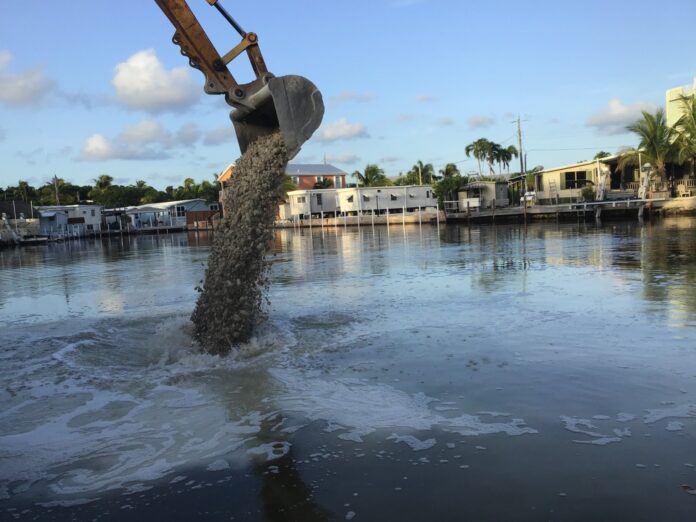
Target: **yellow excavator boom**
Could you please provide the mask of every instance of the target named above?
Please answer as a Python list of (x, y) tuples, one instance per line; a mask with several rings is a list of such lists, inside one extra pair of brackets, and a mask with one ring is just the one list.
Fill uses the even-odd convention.
[[(172, 41), (181, 48), (181, 53), (188, 58), (191, 66), (201, 71), (205, 77), (204, 91), (209, 94), (224, 95), (227, 103), (236, 109), (230, 113), (242, 154), (255, 139), (281, 130), (290, 158), (295, 156), (321, 123), (325, 111), (321, 94), (315, 85), (304, 77), (293, 75), (276, 77), (268, 71), (259, 46), (256, 33), (244, 31), (234, 18), (223, 8), (218, 0), (207, 0), (208, 4), (213, 5), (241, 36), (241, 41), (225, 55), (220, 55), (185, 0), (154, 0), (176, 29)], [(226, 66), (243, 53), (247, 54), (256, 79), (246, 84), (239, 84)]]

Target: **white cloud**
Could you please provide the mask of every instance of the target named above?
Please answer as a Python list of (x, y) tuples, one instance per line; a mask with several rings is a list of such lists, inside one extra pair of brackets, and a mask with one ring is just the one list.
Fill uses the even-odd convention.
[(41, 68), (36, 68), (17, 73), (11, 73), (6, 70), (13, 57), (11, 53), (7, 50), (0, 50), (0, 104), (5, 104), (11, 106), (37, 106), (55, 87), (55, 82), (50, 79), (46, 76)]
[(178, 67), (167, 70), (159, 60), (153, 48), (139, 52), (130, 57), (127, 61), (116, 66), (112, 84), (115, 89), (118, 100), (129, 108), (155, 113), (159, 112), (183, 110), (199, 100), (202, 89), (193, 78), (189, 67)]
[(327, 162), (343, 164), (347, 165), (351, 165), (355, 164), (360, 161), (360, 157), (354, 154), (348, 153), (341, 154), (328, 154), (326, 157)]
[(420, 95), (416, 97), (416, 101), (420, 103), (427, 103), (435, 101), (436, 98), (432, 96), (428, 95)]
[(495, 118), (489, 116), (481, 115), (475, 115), (468, 118), (467, 122), (470, 130), (490, 127), (491, 125), (495, 124)]
[(200, 138), (201, 133), (196, 124), (192, 123), (185, 124), (174, 133), (168, 132), (158, 121), (147, 119), (128, 126), (118, 135), (112, 139), (98, 133), (93, 135), (88, 138), (82, 148), (79, 159), (83, 161), (103, 161), (115, 159), (132, 160), (130, 159), (144, 160), (163, 159), (169, 157), (169, 152), (174, 149), (184, 147), (192, 147)]
[(379, 159), (380, 163), (394, 163), (402, 160), (402, 158), (397, 156), (387, 156)]
[(362, 103), (366, 103), (374, 100), (377, 97), (373, 94), (369, 93), (359, 93), (348, 91), (344, 91), (336, 95), (331, 97), (331, 100), (338, 103), (349, 102)]
[(656, 107), (653, 103), (639, 102), (631, 104), (626, 104), (616, 97), (608, 101), (606, 109), (597, 112), (589, 117), (586, 123), (587, 126), (595, 128), (601, 132), (607, 134), (621, 134), (627, 132), (626, 127), (641, 118), (641, 111), (655, 112)]
[(332, 142), (342, 140), (349, 140), (370, 137), (364, 125), (360, 123), (350, 123), (346, 118), (342, 118), (332, 123), (324, 126), (319, 131), (317, 135), (318, 140), (324, 142)]
[(442, 126), (450, 126), (454, 125), (455, 121), (454, 119), (447, 117), (444, 117), (440, 118), (436, 121), (437, 125)]
[(206, 133), (203, 141), (204, 145), (211, 146), (215, 146), (228, 143), (233, 143), (235, 138), (235, 133), (234, 128), (231, 123), (229, 125), (213, 129)]

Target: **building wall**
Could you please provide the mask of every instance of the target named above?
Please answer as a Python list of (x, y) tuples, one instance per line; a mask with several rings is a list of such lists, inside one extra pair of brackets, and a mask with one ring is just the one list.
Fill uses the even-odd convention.
[[(578, 199), (581, 195), (582, 187), (590, 182), (595, 185), (597, 181), (597, 163), (593, 161), (544, 171), (536, 175), (536, 179), (535, 188), (537, 201), (550, 200), (555, 200), (557, 196), (560, 201), (569, 201)], [(578, 175), (572, 176), (568, 176), (576, 179), (576, 187), (572, 187), (572, 180), (566, 184), (566, 174), (571, 174), (573, 173), (584, 173), (585, 181), (577, 181)]]
[[(433, 208), (437, 207), (437, 201), (430, 186), (394, 186), (390, 187), (374, 187), (339, 189), (301, 190), (288, 192), (288, 206), (280, 210), (281, 218), (290, 219), (296, 216), (305, 216), (309, 214), (332, 213), (344, 213), (353, 214), (379, 212), (383, 213), (388, 210), (392, 212), (407, 210), (412, 211), (421, 208)], [(321, 205), (319, 205), (317, 196), (321, 196)]]
[(666, 91), (666, 101), (665, 105), (666, 109), (666, 118), (668, 126), (674, 126), (679, 119), (684, 114), (679, 99), (680, 96), (690, 96), (696, 94), (696, 78), (694, 78), (693, 87), (685, 86), (673, 88)]

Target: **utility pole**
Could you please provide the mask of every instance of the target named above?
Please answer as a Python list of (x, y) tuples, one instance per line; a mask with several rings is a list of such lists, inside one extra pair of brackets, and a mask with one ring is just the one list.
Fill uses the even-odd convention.
[(525, 161), (525, 156), (523, 151), (522, 140), (521, 120), (519, 114), (517, 120), (519, 153), (520, 165), (520, 171), (522, 178), (523, 195), (522, 199), (523, 203), (524, 221), (526, 225), (527, 219), (527, 214), (526, 210), (527, 206), (527, 197), (526, 195), (528, 191), (526, 176)]
[(419, 181), (419, 185), (422, 185), (422, 171), (420, 163), (418, 163)]
[(54, 174), (53, 181), (55, 192), (56, 205), (60, 205), (59, 193), (58, 186), (58, 179), (55, 173)]

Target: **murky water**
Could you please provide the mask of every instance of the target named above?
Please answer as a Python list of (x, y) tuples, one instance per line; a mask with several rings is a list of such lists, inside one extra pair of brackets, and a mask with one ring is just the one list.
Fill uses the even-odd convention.
[(227, 359), (199, 353), (192, 344), (189, 319), (208, 253), (207, 241), (179, 234), (0, 251), (0, 518), (53, 520), (228, 519), (245, 520), (508, 520), (575, 519), (686, 520), (696, 516), (696, 383), (696, 219), (677, 219), (648, 224), (502, 226), (494, 227), (398, 227), (278, 232), (274, 246), (270, 320), (240, 354)]

